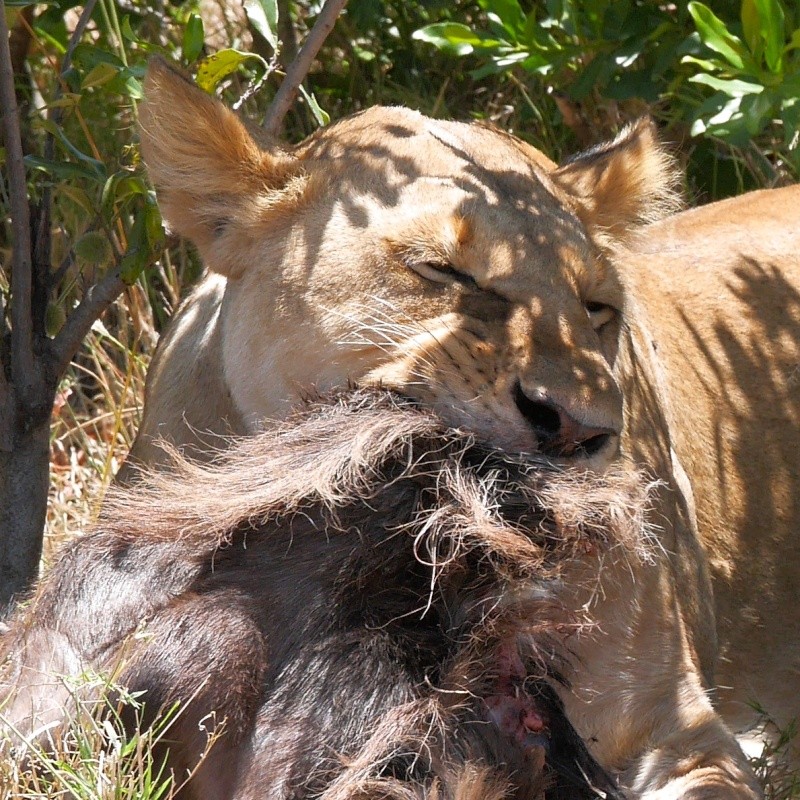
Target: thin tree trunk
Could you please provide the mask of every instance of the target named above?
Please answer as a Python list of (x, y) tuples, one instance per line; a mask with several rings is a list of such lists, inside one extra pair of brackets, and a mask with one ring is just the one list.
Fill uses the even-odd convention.
[(0, 370), (0, 609), (28, 589), (38, 572), (49, 485), (49, 424), (57, 380), (48, 368), (52, 361), (43, 328), (47, 289), (40, 270), (34, 275), (31, 248), (31, 225), (20, 131), (20, 119), (14, 87), (14, 77), (4, 3), (0, 1), (0, 104), (6, 151), (5, 168), (11, 212), (13, 240), (10, 281), (10, 330), (7, 317), (0, 318), (0, 327), (4, 340)]
[(313, 60), (327, 37), (333, 28), (339, 15), (346, 4), (348, 0), (325, 0), (322, 8), (313, 27), (307, 36), (295, 59), (286, 70), (286, 74), (267, 112), (262, 127), (273, 136), (278, 135), (287, 112), (296, 98), (300, 85), (307, 74)]
[[(11, 424), (12, 449), (0, 451), (0, 616), (14, 598), (18, 598), (30, 588), (31, 582), (37, 576), (42, 547), (42, 533), (45, 523), (49, 482), (49, 448), (50, 416), (49, 412), (35, 415), (40, 419), (29, 419), (14, 426), (13, 411), (4, 421)], [(7, 407), (14, 404), (13, 389)]]

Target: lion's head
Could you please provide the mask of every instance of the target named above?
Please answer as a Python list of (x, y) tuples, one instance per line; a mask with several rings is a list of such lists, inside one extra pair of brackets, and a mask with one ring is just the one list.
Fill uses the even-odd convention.
[[(450, 424), (467, 427), (492, 444), (509, 451), (533, 451), (601, 466), (615, 455), (622, 423), (622, 397), (612, 375), (621, 297), (604, 254), (643, 221), (652, 219), (674, 204), (674, 173), (648, 121), (628, 128), (616, 139), (558, 168), (531, 146), (490, 126), (439, 121), (403, 108), (373, 108), (332, 124), (293, 148), (259, 141), (234, 114), (159, 61), (149, 70), (142, 120), (142, 150), (169, 225), (195, 243), (209, 269), (227, 278), (221, 307), (201, 330), (219, 336), (219, 370), (246, 431), (266, 417), (281, 416), (304, 393), (355, 383), (384, 385), (436, 409)], [(196, 386), (172, 386), (176, 404), (215, 403)], [(196, 332), (180, 351), (185, 359), (200, 342)], [(199, 310), (187, 305), (183, 319)]]

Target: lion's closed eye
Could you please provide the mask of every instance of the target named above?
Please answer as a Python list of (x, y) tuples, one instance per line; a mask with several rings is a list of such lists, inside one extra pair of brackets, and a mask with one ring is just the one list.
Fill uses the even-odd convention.
[(591, 324), (595, 331), (599, 331), (604, 326), (616, 319), (617, 315), (617, 310), (607, 304), (596, 302), (588, 302), (585, 306), (590, 319)]
[(459, 283), (465, 286), (475, 288), (479, 288), (474, 278), (462, 272), (457, 271), (449, 264), (430, 261), (419, 262), (415, 261), (408, 265), (410, 269), (426, 279), (437, 283), (446, 284)]

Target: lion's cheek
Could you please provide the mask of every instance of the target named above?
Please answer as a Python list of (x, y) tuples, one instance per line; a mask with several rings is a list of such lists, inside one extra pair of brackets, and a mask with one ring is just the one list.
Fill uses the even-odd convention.
[(265, 419), (283, 418), (299, 401), (319, 393), (361, 382), (362, 375), (387, 358), (385, 349), (369, 342), (347, 343), (344, 337), (321, 335), (319, 328), (299, 327), (284, 336), (274, 336), (269, 333), (251, 334), (244, 341), (237, 335), (227, 336), (223, 346), (224, 353), (223, 366), (224, 378), (235, 407), (242, 416), (249, 431), (256, 431)]

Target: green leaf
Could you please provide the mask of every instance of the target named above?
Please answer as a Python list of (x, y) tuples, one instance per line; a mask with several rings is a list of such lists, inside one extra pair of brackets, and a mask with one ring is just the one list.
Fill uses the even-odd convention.
[(34, 28), (37, 38), (50, 45), (58, 54), (63, 56), (66, 52), (66, 45), (40, 26), (36, 25)]
[(200, 54), (204, 44), (204, 28), (202, 18), (197, 14), (191, 14), (187, 22), (183, 37), (182, 48), (184, 59), (189, 63), (194, 62)]
[(745, 95), (758, 94), (763, 92), (764, 88), (761, 84), (737, 79), (722, 79), (706, 74), (702, 73), (697, 75), (691, 76), (688, 80), (691, 82), (706, 85), (731, 97), (741, 97)]
[(356, 56), (360, 61), (367, 62), (373, 62), (377, 57), (375, 53), (369, 50), (363, 48), (355, 42), (351, 42), (351, 46)]
[(101, 205), (104, 211), (109, 211), (116, 199), (116, 185), (126, 173), (121, 172), (117, 172), (108, 177), (104, 184), (101, 196)]
[(123, 37), (129, 42), (141, 44), (141, 43), (136, 34), (133, 30), (130, 21), (130, 15), (124, 15), (121, 25), (121, 30)]
[(109, 64), (115, 66), (120, 70), (125, 68), (124, 64), (117, 56), (94, 45), (84, 44), (79, 44), (75, 49), (73, 53), (73, 63), (81, 69), (88, 72), (96, 66), (101, 63)]
[(742, 98), (736, 97), (728, 100), (717, 110), (715, 114), (708, 119), (709, 126), (714, 127), (718, 127), (730, 122), (734, 118), (740, 115)]
[(529, 56), (529, 53), (525, 51), (515, 51), (517, 52), (507, 53), (493, 59), (499, 69), (504, 70), (527, 60)]
[(800, 101), (800, 70), (785, 78), (777, 88), (778, 93), (782, 96), (784, 105), (792, 104)]
[(746, 51), (741, 41), (728, 31), (724, 23), (706, 6), (699, 2), (689, 2), (688, 8), (703, 43), (710, 48), (724, 57), (730, 64), (739, 69), (745, 70)]
[(104, 163), (83, 152), (74, 145), (68, 138), (62, 128), (58, 127), (55, 130), (56, 137), (65, 149), (78, 160), (89, 166), (97, 179), (105, 180), (106, 174), (106, 168)]
[(120, 72), (114, 80), (107, 85), (109, 90), (135, 100), (142, 100), (144, 95), (141, 81), (136, 77), (133, 70), (127, 68)]
[(548, 58), (555, 59), (560, 55), (564, 48), (554, 37), (549, 30), (536, 21), (532, 13), (526, 22), (524, 33), (522, 38), (524, 43), (529, 50), (537, 50), (547, 55)]
[(120, 203), (134, 196), (147, 196), (150, 191), (142, 177), (123, 170), (121, 170), (108, 177), (102, 190), (101, 201), (103, 211), (107, 216), (111, 215), (115, 204)]
[(258, 60), (266, 69), (268, 65), (262, 57), (254, 53), (243, 52), (233, 49), (225, 49), (207, 57), (199, 63), (196, 79), (198, 86), (207, 92), (212, 93), (220, 81), (232, 73), (248, 60), (253, 59)]
[[(786, 146), (790, 146), (797, 130), (800, 129), (800, 98), (793, 97), (782, 105), (780, 115), (783, 122), (784, 132), (784, 142)], [(800, 153), (795, 146), (791, 151), (796, 159)]]
[(145, 227), (146, 237), (151, 250), (155, 250), (160, 249), (164, 242), (165, 238), (165, 233), (162, 219), (159, 208), (157, 204), (154, 192), (151, 191), (146, 194), (146, 202), (144, 214), (145, 218)]
[(511, 44), (496, 39), (492, 39), (482, 36), (463, 24), (459, 23), (448, 22), (431, 24), (413, 32), (412, 39), (427, 42), (440, 50), (460, 56), (470, 54), (476, 49), (492, 50), (504, 45), (511, 48)]
[(730, 69), (726, 63), (716, 59), (703, 59), (688, 55), (682, 58), (680, 62), (682, 64), (690, 64), (708, 72), (718, 71), (725, 71)]
[(110, 81), (118, 75), (120, 70), (117, 66), (105, 62), (101, 62), (91, 69), (89, 73), (84, 77), (81, 83), (81, 88), (85, 89), (104, 85)]
[(66, 197), (85, 211), (88, 215), (94, 215), (96, 210), (92, 202), (86, 192), (81, 188), (73, 184), (62, 182), (58, 184), (56, 191)]
[[(49, 102), (43, 105), (42, 108), (52, 109), (53, 108), (73, 108), (79, 105), (82, 95), (73, 93), (65, 93), (61, 98)], [(49, 120), (39, 118), (31, 121), (34, 126), (40, 126), (49, 131), (55, 135), (56, 125), (51, 129), (49, 126)]]
[(120, 265), (120, 276), (125, 283), (129, 285), (133, 284), (141, 273), (151, 261), (151, 250), (148, 240), (146, 218), (144, 212), (134, 215), (134, 221), (128, 234), (128, 246)]
[(321, 128), (330, 122), (330, 115), (321, 108), (313, 94), (308, 92), (302, 84), (301, 84), (299, 88), (313, 115), (317, 123)]
[(773, 99), (770, 95), (770, 93), (765, 91), (758, 95), (751, 95), (742, 99), (741, 109), (742, 109), (743, 120), (747, 130), (751, 136), (757, 135), (764, 127), (773, 108)]
[(616, 71), (603, 92), (603, 97), (615, 100), (627, 100), (633, 98), (637, 98), (650, 103), (656, 103), (659, 98), (659, 87), (653, 80), (649, 69)]
[(735, 97), (731, 98), (719, 92), (702, 104), (697, 112), (697, 116), (691, 128), (691, 135), (697, 135), (707, 133), (718, 137), (731, 144), (743, 147), (751, 137), (747, 129), (742, 111), (742, 102), (750, 98)]
[(749, 49), (757, 61), (760, 59), (762, 44), (759, 27), (759, 14), (758, 9), (754, 0), (742, 0), (740, 15), (745, 41)]
[(278, 15), (277, 0), (245, 0), (244, 5), (247, 15), (252, 25), (268, 42), (275, 52), (279, 49), (279, 42), (277, 33)]
[(527, 57), (520, 65), (523, 70), (527, 72), (539, 72), (544, 74), (552, 69), (554, 61), (545, 54), (535, 52), (533, 53), (526, 53)]
[(787, 53), (794, 49), (800, 48), (800, 27), (793, 32), (789, 42), (786, 46), (784, 52)]
[(98, 176), (95, 171), (81, 164), (77, 164), (73, 162), (52, 161), (38, 156), (30, 155), (24, 157), (24, 162), (29, 169), (42, 172), (53, 178), (77, 179), (76, 178), (88, 179), (94, 182), (98, 182)]
[(142, 40), (133, 29), (130, 20), (130, 15), (125, 15), (122, 19), (120, 27), (123, 39), (136, 45), (136, 49), (145, 53), (157, 52), (160, 53), (164, 50), (149, 42)]
[(501, 70), (493, 60), (489, 60), (486, 64), (474, 70), (472, 70), (468, 73), (471, 78), (476, 81), (482, 80), (488, 76), (498, 74)]
[(525, 26), (526, 18), (518, 0), (479, 0), (479, 5), (486, 11), (488, 15), (494, 16), (499, 25), (517, 42), (519, 36), (523, 31)]
[(759, 34), (764, 43), (764, 54), (767, 66), (770, 72), (777, 74), (782, 72), (782, 59), (785, 41), (785, 20), (784, 13), (779, 0), (754, 0), (758, 12), (759, 24)]

